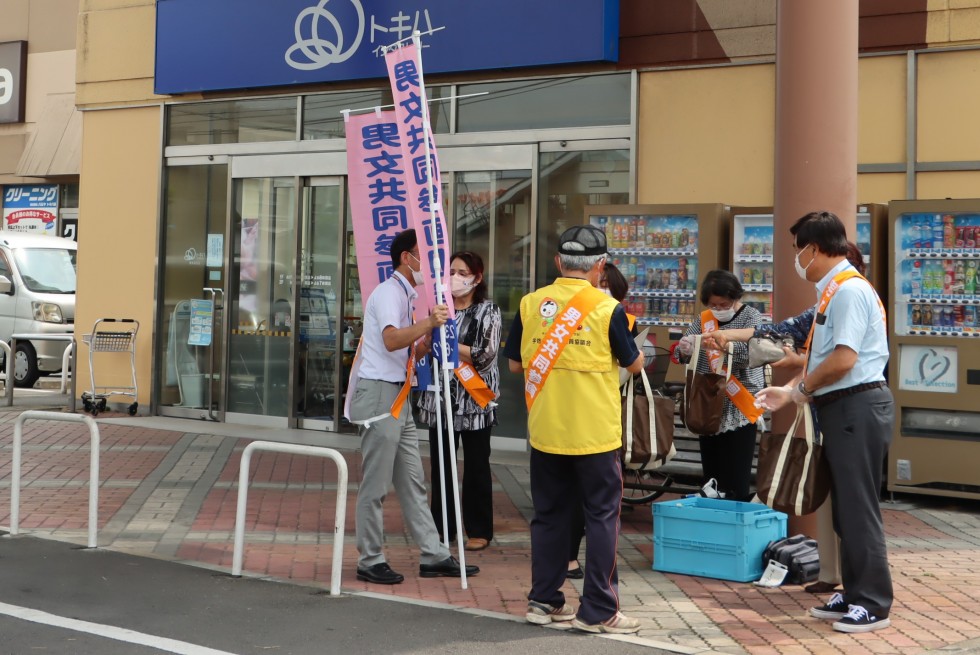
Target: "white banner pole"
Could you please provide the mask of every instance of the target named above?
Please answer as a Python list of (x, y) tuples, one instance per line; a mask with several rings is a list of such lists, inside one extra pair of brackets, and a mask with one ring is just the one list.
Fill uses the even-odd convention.
[[(443, 379), (444, 404), (446, 413), (447, 447), (451, 449), (450, 465), (451, 481), (454, 491), (454, 508), (457, 530), (457, 545), (461, 585), (462, 590), (468, 588), (466, 575), (465, 552), (463, 545), (463, 532), (458, 477), (451, 398), (449, 383), (452, 368), (447, 347), (446, 330), (444, 325), (439, 327), (440, 333), (440, 357)], [(435, 218), (436, 210), (438, 206), (434, 189), (429, 142), (431, 135), (431, 126), (429, 120), (428, 103), (422, 101), (421, 106), (424, 132), (423, 137), (424, 154), (427, 172), (427, 181), (431, 215)], [(438, 244), (436, 244), (433, 260), (436, 304), (445, 304), (445, 288), (442, 272), (442, 264)], [(421, 57), (420, 31), (416, 31), (411, 39), (416, 47), (416, 62), (420, 89), (425, 89)], [(446, 486), (447, 482), (444, 478), (442, 451), (442, 431), (439, 435), (440, 453), (439, 463), (442, 481), (441, 485), (444, 523), (446, 515)], [(448, 531), (444, 534), (448, 541)], [(435, 220), (432, 229), (436, 230)]]

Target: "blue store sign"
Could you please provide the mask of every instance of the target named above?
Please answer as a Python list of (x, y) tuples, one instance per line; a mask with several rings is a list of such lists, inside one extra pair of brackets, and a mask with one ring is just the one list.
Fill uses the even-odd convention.
[(157, 0), (155, 93), (167, 94), (313, 83), (386, 77), (381, 47), (410, 36), (414, 30), (444, 29), (423, 38), (423, 60), (426, 73), (438, 73), (618, 60), (619, 0), (497, 0), (493, 3), (449, 0)]

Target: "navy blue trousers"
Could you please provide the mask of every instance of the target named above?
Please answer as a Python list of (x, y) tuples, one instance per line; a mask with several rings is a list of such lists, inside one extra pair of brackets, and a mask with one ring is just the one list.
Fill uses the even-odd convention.
[(588, 455), (560, 455), (545, 453), (532, 448), (530, 460), (531, 494), (535, 512), (531, 524), (532, 570), (532, 588), (528, 599), (561, 607), (566, 600), (561, 588), (565, 581), (575, 500), (580, 502), (585, 520), (586, 549), (584, 585), (577, 614), (579, 619), (590, 624), (610, 619), (619, 609), (616, 559), (623, 488), (622, 471), (618, 450)]

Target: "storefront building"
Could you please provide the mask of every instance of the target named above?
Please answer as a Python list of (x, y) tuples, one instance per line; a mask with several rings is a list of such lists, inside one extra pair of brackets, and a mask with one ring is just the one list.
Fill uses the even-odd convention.
[(0, 229), (63, 236), (77, 240), (79, 175), (81, 146), (81, 117), (75, 106), (76, 29), (79, 6), (78, 0), (17, 0), (0, 5), (0, 213)]
[[(490, 293), (509, 323), (521, 295), (553, 278), (555, 239), (568, 226), (583, 222), (589, 205), (716, 203), (767, 207), (773, 203), (775, 0), (656, 3), (628, 0), (499, 3), (494, 11), (456, 2), (227, 2), (104, 0), (80, 3), (77, 99), (83, 114), (81, 212), (98, 218), (85, 227), (80, 244), (78, 325), (91, 325), (100, 315), (140, 319), (137, 363), (140, 403), (154, 413), (275, 426), (339, 430), (337, 416), (362, 312), (348, 205), (343, 110), (368, 109), (391, 102), (376, 49), (420, 29), (445, 28), (424, 37), (423, 59), (442, 172), (442, 194), (454, 248), (478, 251), (486, 262)], [(976, 197), (980, 188), (980, 129), (971, 110), (980, 91), (980, 2), (861, 2), (860, 114), (858, 200), (864, 203), (931, 197)], [(523, 439), (525, 419), (519, 381), (504, 373), (500, 437)], [(192, 337), (192, 326), (211, 320), (208, 338)], [(212, 315), (192, 300), (214, 300)], [(79, 380), (88, 378), (87, 361), (80, 361)], [(129, 375), (128, 362), (108, 374)]]

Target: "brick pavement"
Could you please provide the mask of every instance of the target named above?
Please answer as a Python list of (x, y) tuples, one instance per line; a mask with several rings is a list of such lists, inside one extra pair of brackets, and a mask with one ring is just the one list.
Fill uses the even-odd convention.
[[(763, 589), (747, 584), (652, 572), (652, 520), (649, 506), (624, 508), (620, 556), (620, 589), (623, 611), (644, 620), (638, 641), (681, 653), (784, 654), (867, 653), (980, 652), (980, 573), (974, 563), (980, 552), (980, 503), (906, 496), (883, 511), (896, 593), (892, 629), (863, 635), (844, 635), (805, 613), (816, 599), (798, 587)], [(174, 559), (226, 571), (231, 567), (239, 460), (248, 439), (202, 433), (219, 427), (198, 421), (178, 421), (179, 430), (157, 429), (159, 419), (132, 419), (121, 424), (100, 420), (101, 456), (98, 543), (103, 548)], [(493, 464), (496, 537), (487, 550), (466, 555), (483, 569), (464, 591), (456, 580), (418, 578), (416, 554), (393, 493), (385, 505), (386, 551), (393, 568), (406, 574), (405, 583), (391, 587), (369, 585), (355, 580), (354, 503), (361, 465), (358, 453), (336, 435), (303, 433), (305, 438), (328, 445), (339, 439), (350, 472), (343, 577), (345, 591), (448, 604), (522, 617), (530, 575), (528, 469), (525, 455), (512, 454)], [(322, 459), (263, 452), (254, 454), (246, 528), (245, 573), (324, 587), (329, 585), (336, 479), (332, 463)], [(84, 545), (87, 526), (88, 433), (82, 425), (32, 420), (25, 425), (21, 501), (21, 529), (34, 534)], [(16, 410), (0, 413), (0, 525), (9, 525), (10, 441)], [(580, 581), (566, 585), (570, 602), (576, 602)], [(276, 433), (251, 430), (249, 436), (270, 439)], [(225, 433), (239, 431), (232, 426), (220, 426)]]

